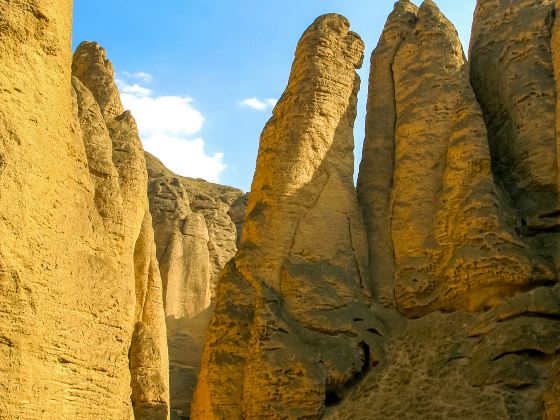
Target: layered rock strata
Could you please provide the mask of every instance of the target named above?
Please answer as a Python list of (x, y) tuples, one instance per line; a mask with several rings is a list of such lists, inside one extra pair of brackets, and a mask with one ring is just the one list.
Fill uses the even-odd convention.
[(350, 31), (347, 19), (333, 14), (319, 17), (303, 35), (298, 45), (288, 85), (261, 136), (260, 148), (238, 255), (226, 266), (219, 283), (215, 311), (209, 326), (192, 412), (192, 418), (299, 418), (320, 416), (326, 404), (337, 401), (349, 385), (355, 381), (378, 360), (378, 341), (385, 327), (367, 308), (370, 297), (366, 234), (353, 185), (353, 125), (356, 113), (356, 97), (360, 82), (355, 69), (361, 66), (364, 46), (359, 37)]
[[(81, 70), (71, 75), (71, 0), (3, 2), (0, 6), (0, 54), (4, 63), (0, 75), (0, 237), (0, 411), (2, 418), (168, 418), (167, 354), (160, 277), (155, 255), (150, 217), (147, 211), (146, 174), (141, 148), (132, 118), (121, 110), (109, 117), (100, 101), (107, 93), (96, 89), (83, 75), (104, 79), (111, 76), (110, 68), (97, 46), (86, 45), (74, 62)], [(95, 61), (100, 67), (92, 68), (87, 60)], [(112, 96), (119, 96), (113, 84)]]
[(245, 215), (245, 194), (239, 190), (199, 180), (182, 177), (170, 172), (157, 158), (145, 153), (149, 179), (149, 198), (157, 249), (157, 254), (163, 282), (170, 362), (170, 391), (172, 416), (179, 418), (188, 417), (193, 393), (199, 368), (206, 328), (213, 310), (211, 302), (219, 273), (237, 251), (238, 229)]

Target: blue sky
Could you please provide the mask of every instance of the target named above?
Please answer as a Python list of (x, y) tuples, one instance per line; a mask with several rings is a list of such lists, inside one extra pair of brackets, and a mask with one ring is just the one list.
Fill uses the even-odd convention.
[[(132, 110), (137, 120), (145, 148), (159, 157), (173, 170), (184, 175), (204, 178), (248, 190), (252, 179), (261, 131), (270, 116), (274, 100), (280, 97), (286, 85), (296, 44), (301, 34), (318, 15), (331, 12), (339, 13), (349, 18), (353, 30), (361, 36), (366, 44), (366, 59), (360, 73), (362, 80), (355, 134), (357, 163), (361, 154), (365, 113), (369, 56), (376, 44), (388, 14), (392, 11), (393, 0), (287, 0), (272, 2), (252, 0), (169, 0), (157, 2), (145, 0), (74, 0), (74, 48), (83, 40), (97, 41), (105, 48), (114, 65), (125, 105)], [(476, 0), (436, 0), (437, 4), (456, 26), (466, 50)]]

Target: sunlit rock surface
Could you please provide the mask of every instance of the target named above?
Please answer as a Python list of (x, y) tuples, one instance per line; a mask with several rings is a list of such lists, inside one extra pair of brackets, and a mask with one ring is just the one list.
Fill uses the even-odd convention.
[[(147, 200), (147, 176), (142, 150), (133, 118), (120, 107), (111, 67), (100, 47), (92, 43), (82, 44), (75, 57), (72, 78), (71, 27), (71, 0), (9, 1), (0, 3), (0, 54), (3, 64), (0, 74), (1, 95), (0, 130), (0, 244), (0, 417), (13, 419), (136, 418), (168, 419), (168, 378), (166, 336), (160, 279)], [(105, 90), (92, 81), (103, 81)], [(113, 105), (108, 106), (104, 99), (110, 98)]]

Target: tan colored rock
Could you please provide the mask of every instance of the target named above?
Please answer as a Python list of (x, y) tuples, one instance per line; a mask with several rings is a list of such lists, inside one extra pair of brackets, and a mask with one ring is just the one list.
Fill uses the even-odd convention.
[(211, 302), (219, 273), (236, 252), (238, 225), (242, 224), (245, 211), (244, 193), (236, 189), (176, 175), (170, 171), (156, 158), (146, 152), (146, 162), (148, 166), (150, 210), (154, 218), (153, 223), (164, 289), (170, 361), (171, 414), (186, 417), (190, 412), (190, 405), (199, 369), (206, 329), (213, 311)]
[[(133, 166), (126, 168), (112, 163), (116, 156), (107, 122), (91, 92), (77, 79), (71, 79), (71, 1), (49, 0), (39, 2), (25, 0), (0, 4), (0, 54), (5, 63), (0, 74), (1, 95), (0, 128), (0, 331), (0, 411), (1, 418), (133, 418), (133, 410), (148, 409), (145, 418), (168, 418), (168, 408), (165, 333), (160, 282), (147, 207), (144, 163), (123, 152)], [(129, 182), (144, 171), (144, 186), (134, 189)], [(127, 205), (140, 204), (136, 213), (128, 214)], [(130, 137), (121, 141), (130, 145), (136, 140)]]
[(394, 257), (393, 242), (391, 236), (390, 221), (393, 204), (392, 190), (395, 165), (395, 130), (396, 118), (395, 87), (392, 68), (398, 47), (414, 28), (416, 20), (417, 6), (407, 1), (398, 1), (388, 19), (378, 44), (371, 57), (365, 136), (364, 145), (358, 180), (357, 190), (367, 229), (369, 244), (371, 282), (376, 300), (386, 306), (395, 308), (394, 287)]
[[(469, 83), (463, 51), (455, 29), (431, 1), (425, 1), (415, 15), (415, 6), (407, 2), (398, 2), (387, 24), (379, 45), (374, 51), (366, 139), (360, 177), (360, 196), (370, 228), (371, 264), (379, 266), (372, 280), (381, 304), (392, 307), (392, 294), (400, 312), (408, 316), (421, 316), (436, 310), (465, 310), (474, 311), (497, 305), (505, 298), (547, 281), (555, 281), (556, 275), (515, 232), (506, 222), (512, 216), (494, 185), (485, 125)], [(383, 104), (389, 104), (389, 114), (383, 114)], [(394, 275), (391, 267), (394, 260)]]
[[(338, 419), (527, 418), (558, 418), (558, 350), (560, 346), (560, 288), (549, 286), (557, 279), (551, 260), (523, 231), (514, 229), (517, 215), (493, 180), (498, 175), (491, 172), (491, 158), (485, 125), (469, 84), (462, 53), (455, 31), (431, 1), (425, 1), (419, 9), (415, 26), (398, 47), (392, 67), (395, 97), (395, 172), (393, 180), (390, 231), (395, 253), (395, 295), (399, 312), (419, 319), (389, 323), (382, 359), (361, 382), (350, 391), (342, 403), (328, 411), (326, 418)], [(390, 143), (392, 136), (383, 133), (379, 110), (373, 107), (373, 121), (364, 156), (372, 161), (372, 151)], [(364, 182), (360, 196), (374, 218), (386, 211)], [(380, 89), (373, 73), (373, 103), (390, 103), (386, 90)], [(510, 18), (503, 10), (491, 9), (499, 3), (479, 1), (479, 10), (492, 11), (501, 15), (495, 19)], [(383, 35), (377, 51), (384, 53), (395, 36), (389, 32)], [(386, 28), (398, 28), (399, 10), (409, 5), (403, 2), (390, 18)], [(378, 170), (370, 167), (368, 176), (385, 175), (386, 167), (380, 166)], [(534, 10), (519, 11), (531, 17)], [(406, 275), (412, 275), (418, 282), (410, 282)], [(382, 81), (388, 74), (378, 71)], [(421, 287), (424, 279), (431, 287)], [(472, 60), (476, 61), (475, 51), (471, 50)], [(502, 1), (501, 6), (516, 2)], [(488, 37), (488, 46), (495, 43)], [(522, 33), (520, 17), (518, 31)]]
[[(526, 419), (557, 418), (557, 399), (546, 391), (548, 384), (554, 380), (556, 355), (560, 345), (560, 322), (556, 319), (560, 313), (559, 289), (543, 288), (508, 300), (503, 307), (497, 307), (485, 318), (479, 313), (456, 312), (449, 314), (434, 312), (420, 319), (407, 321), (405, 325), (399, 324), (386, 335), (385, 358), (352, 390), (341, 404), (331, 409), (324, 418), (330, 419), (432, 419), (437, 418), (472, 419), (477, 418), (506, 420), (520, 418)], [(549, 417), (544, 417), (543, 395)], [(545, 295), (547, 304), (539, 304)]]
[(471, 82), (484, 114), (489, 133), (493, 172), (513, 203), (520, 216), (525, 237), (542, 255), (559, 266), (558, 255), (559, 227), (558, 141), (556, 137), (556, 90), (554, 80), (551, 47), (551, 36), (553, 23), (554, 0), (525, 0), (521, 1), (479, 0), (476, 8), (470, 47), (471, 63)]
[[(135, 121), (129, 111), (123, 112), (111, 62), (105, 58), (105, 49), (92, 42), (84, 42), (77, 48), (72, 65), (73, 73), (91, 93), (98, 106), (98, 114), (103, 116), (112, 145), (112, 160), (118, 176), (123, 213), (120, 233), (121, 265), (123, 281), (132, 281), (135, 294), (134, 327), (129, 353), (132, 391), (132, 404), (136, 418), (167, 418), (169, 414), (169, 379), (165, 321), (163, 307), (161, 278), (156, 258), (156, 250), (147, 195), (147, 174), (143, 151)], [(94, 114), (92, 110), (86, 109), (81, 114)], [(88, 124), (82, 122), (82, 131), (87, 130)], [(97, 175), (90, 164), (90, 172)], [(109, 108), (109, 102), (118, 104)]]
[(332, 14), (319, 17), (303, 35), (298, 45), (288, 85), (263, 133), (239, 251), (223, 273), (218, 288), (215, 311), (208, 330), (201, 370), (191, 413), (194, 419), (229, 418), (313, 418), (321, 415), (325, 406), (341, 397), (347, 386), (369, 368), (378, 359), (377, 342), (385, 327), (367, 311), (370, 293), (366, 235), (353, 184), (353, 128), (359, 79), (355, 71), (361, 65), (364, 46), (359, 37), (350, 30), (346, 18)]

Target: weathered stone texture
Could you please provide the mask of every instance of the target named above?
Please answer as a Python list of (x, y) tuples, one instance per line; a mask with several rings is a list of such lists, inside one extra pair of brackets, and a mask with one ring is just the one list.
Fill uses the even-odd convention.
[[(420, 316), (435, 310), (478, 310), (494, 306), (503, 299), (546, 281), (553, 281), (557, 278), (552, 268), (521, 240), (513, 228), (506, 223), (512, 216), (502, 196), (494, 185), (486, 129), (482, 115), (470, 86), (464, 55), (455, 29), (431, 1), (425, 1), (418, 10), (409, 2), (397, 2), (372, 58), (370, 98), (366, 127), (366, 137), (359, 184), (360, 197), (368, 223), (372, 266), (377, 267), (372, 278), (378, 301), (387, 306), (395, 306), (406, 316)], [(381, 106), (389, 104), (389, 114), (384, 114)]]
[(558, 160), (556, 132), (556, 109), (557, 103), (551, 49), (554, 4), (554, 0), (530, 0), (516, 1), (480, 0), (477, 5), (470, 46), (472, 85), (483, 111), (488, 129), (494, 174), (507, 193), (518, 213), (518, 222), (527, 239), (540, 253), (558, 267), (559, 220), (558, 183)]
[(199, 369), (205, 333), (213, 308), (211, 302), (219, 273), (234, 255), (237, 249), (238, 225), (242, 224), (245, 211), (245, 194), (237, 189), (179, 176), (170, 171), (156, 158), (146, 152), (146, 160), (149, 178), (149, 197), (157, 248), (157, 253), (163, 279), (170, 362), (171, 413), (179, 418), (188, 416)]
[(395, 307), (394, 290), (394, 252), (390, 226), (392, 207), (393, 174), (395, 169), (395, 132), (396, 116), (395, 89), (393, 73), (393, 66), (398, 47), (414, 28), (416, 21), (417, 6), (409, 2), (398, 1), (388, 19), (378, 44), (371, 57), (365, 136), (363, 152), (358, 179), (357, 192), (363, 211), (369, 242), (370, 274), (375, 300), (389, 307)]
[(554, 363), (559, 347), (560, 322), (556, 319), (560, 313), (560, 289), (541, 288), (510, 300), (486, 314), (458, 312), (447, 314), (436, 312), (391, 329), (392, 333), (386, 336), (387, 342), (384, 350), (386, 357), (363, 381), (354, 388), (343, 402), (331, 410), (325, 418), (332, 419), (505, 419), (543, 419), (543, 392), (548, 418), (558, 419), (558, 396), (546, 392), (547, 385), (558, 378)]
[[(390, 103), (394, 92), (394, 136), (390, 124), (374, 104), (369, 110), (359, 195), (367, 218), (377, 223), (390, 210), (388, 224), (395, 260), (394, 282), (396, 307), (401, 314), (420, 319), (397, 322), (388, 329), (382, 360), (348, 395), (340, 405), (330, 409), (327, 419), (405, 418), (558, 418), (559, 291), (553, 251), (554, 215), (549, 214), (537, 223), (529, 217), (521, 196), (516, 198), (504, 171), (512, 173), (524, 167), (528, 189), (523, 194), (534, 195), (531, 217), (555, 204), (556, 150), (554, 134), (554, 125), (555, 92), (549, 76), (530, 67), (552, 68), (551, 55), (542, 52), (550, 38), (528, 35), (547, 30), (550, 2), (478, 1), (471, 53), (476, 94), (491, 102), (479, 107), (469, 83), (469, 76), (455, 30), (430, 0), (424, 2), (417, 12), (414, 28), (402, 36), (404, 10), (413, 8), (409, 2), (398, 2), (372, 59), (373, 64), (388, 59), (386, 50), (395, 51), (390, 73), (372, 69), (371, 103)], [(518, 167), (497, 167), (497, 161), (505, 163), (504, 148), (513, 142), (527, 149), (516, 157)], [(391, 307), (387, 278), (372, 278), (381, 304)], [(394, 146), (394, 162), (370, 168), (379, 149), (389, 157)], [(547, 156), (540, 168), (525, 151), (537, 152), (540, 146), (547, 148)], [(385, 178), (382, 197), (370, 189), (375, 174)], [(514, 127), (520, 137), (514, 140), (495, 128), (500, 124)], [(380, 88), (379, 81), (393, 81), (393, 90)], [(547, 177), (549, 187), (529, 189)], [(532, 234), (539, 222), (543, 229), (537, 241)], [(372, 253), (372, 265), (384, 255)], [(503, 122), (515, 114), (517, 123)], [(394, 164), (392, 179), (386, 175)], [(545, 103), (552, 97), (552, 108)], [(521, 91), (532, 94), (515, 96)]]
[(303, 35), (298, 45), (288, 85), (263, 133), (239, 251), (222, 275), (218, 288), (215, 312), (210, 324), (192, 412), (193, 418), (295, 418), (320, 416), (326, 402), (337, 399), (349, 383), (366, 371), (377, 358), (376, 343), (383, 325), (366, 310), (370, 294), (365, 230), (353, 185), (353, 126), (359, 82), (355, 69), (361, 65), (364, 45), (356, 34), (350, 32), (347, 20), (339, 15), (326, 15), (317, 19)]
[[(120, 155), (130, 166), (119, 166), (111, 127), (114, 122), (104, 119), (95, 96), (98, 92), (82, 78), (71, 78), (71, 1), (50, 0), (4, 1), (0, 6), (0, 54), (4, 63), (0, 72), (0, 152), (2, 167), (0, 178), (0, 389), (0, 417), (5, 418), (131, 418), (138, 409), (147, 409), (145, 418), (168, 418), (167, 367), (161, 285), (147, 209), (145, 165), (133, 151), (141, 148), (134, 126), (128, 123), (128, 137), (122, 136), (122, 144), (130, 147)], [(98, 70), (86, 67), (84, 73), (97, 74)], [(128, 182), (136, 179), (143, 185)]]

